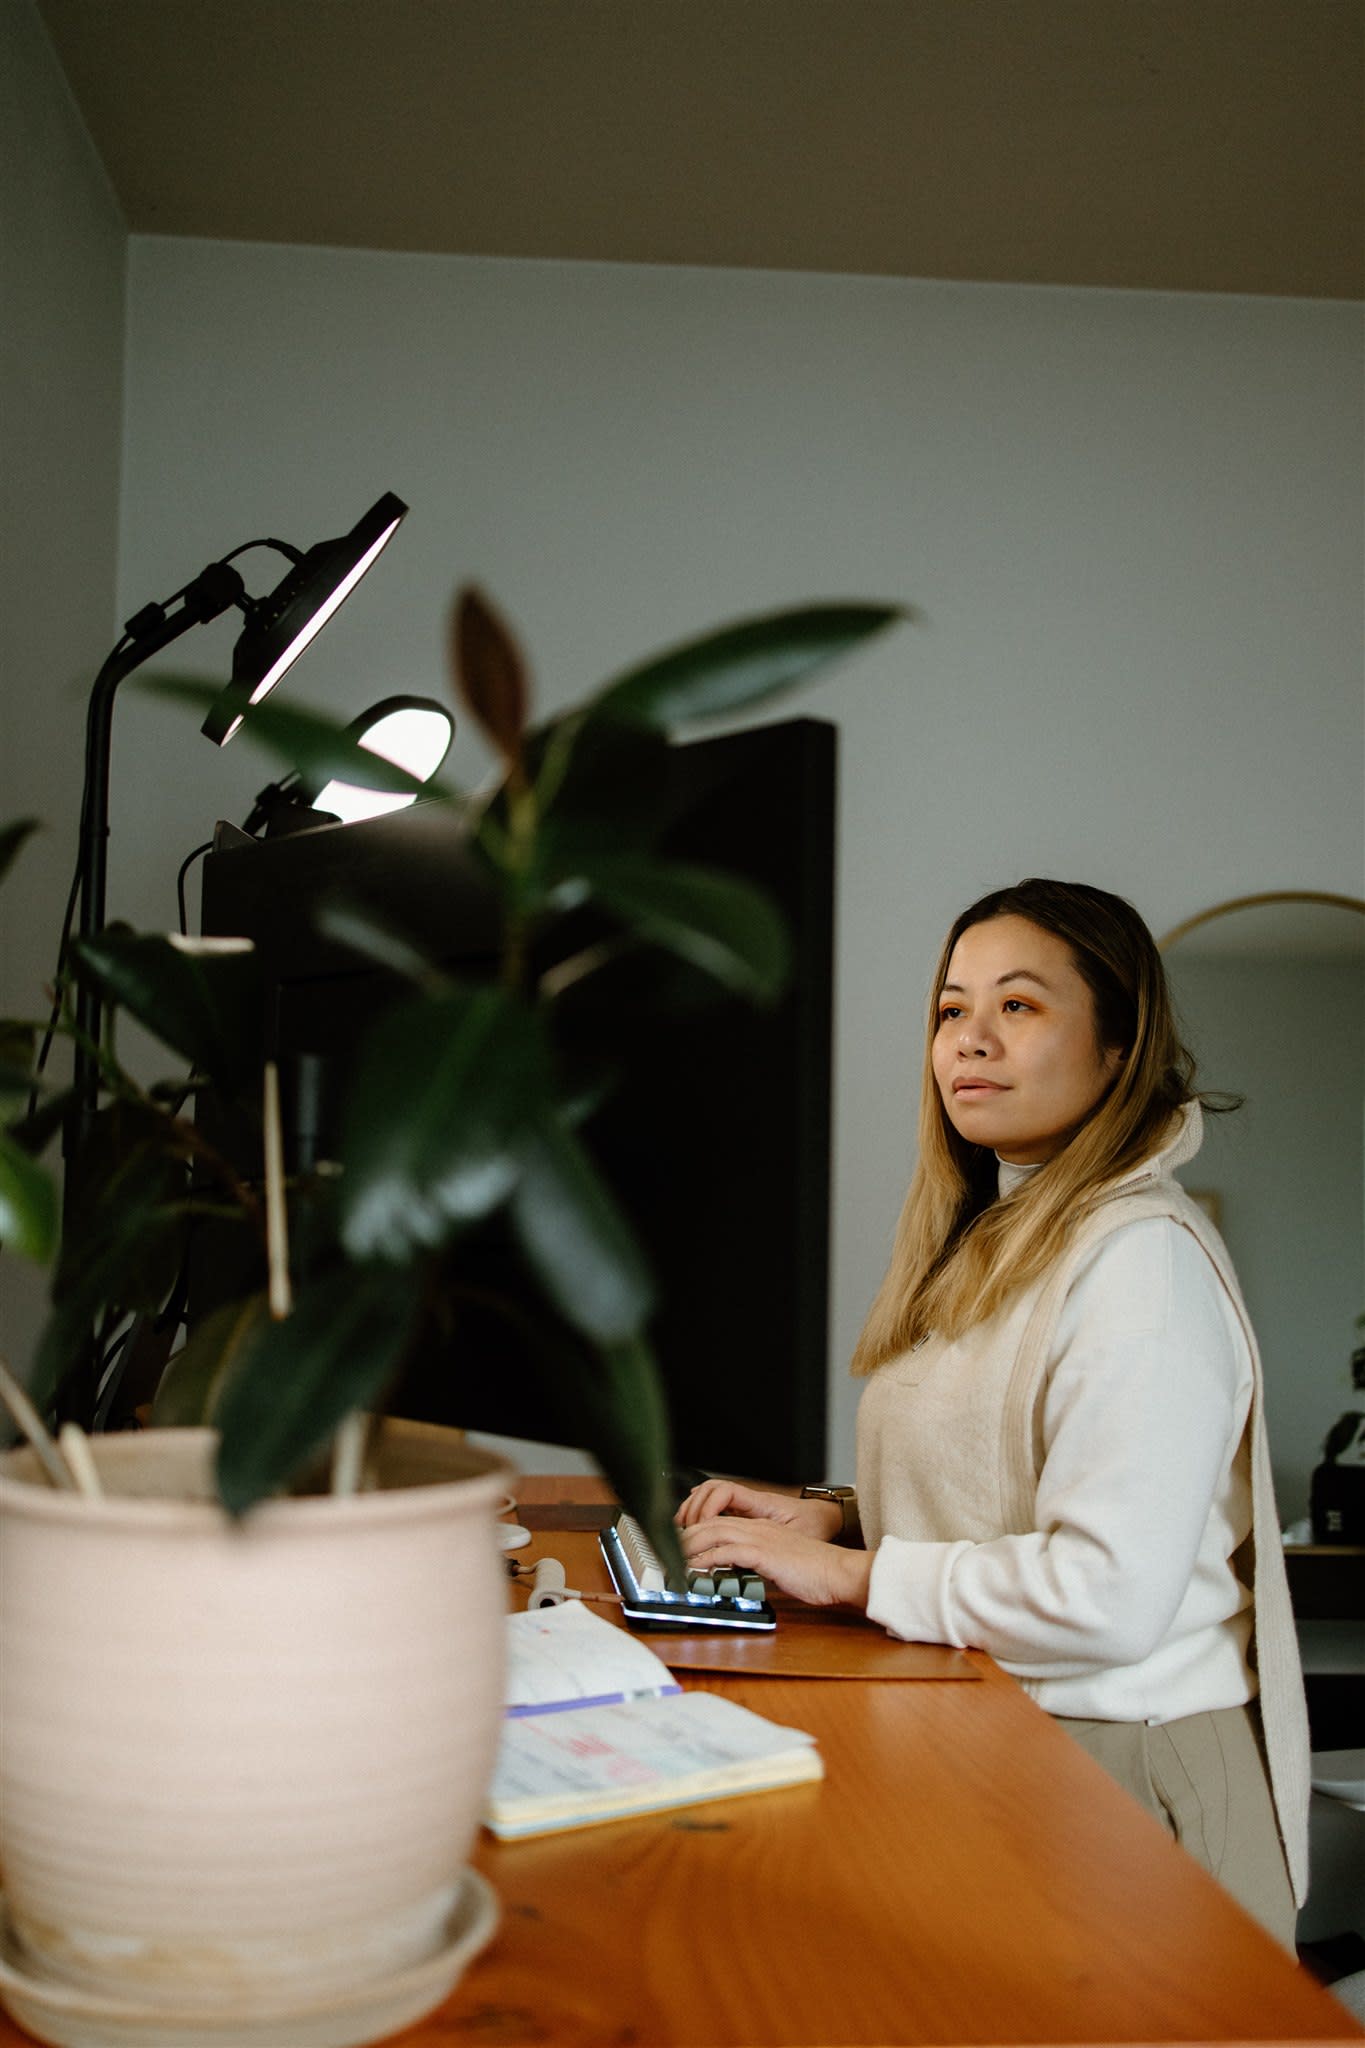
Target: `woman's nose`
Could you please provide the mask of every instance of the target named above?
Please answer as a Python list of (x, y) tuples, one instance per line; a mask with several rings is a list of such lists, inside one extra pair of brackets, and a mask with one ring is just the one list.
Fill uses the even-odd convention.
[(983, 1024), (965, 1017), (961, 1021), (959, 1033), (959, 1054), (964, 1056), (979, 1055), (984, 1056), (988, 1050), (988, 1034)]

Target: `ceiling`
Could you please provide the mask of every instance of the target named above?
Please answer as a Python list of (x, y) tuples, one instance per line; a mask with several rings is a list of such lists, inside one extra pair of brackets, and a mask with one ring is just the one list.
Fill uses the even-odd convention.
[(1365, 0), (36, 0), (133, 232), (487, 255), (738, 266), (953, 279), (1352, 298), (1365, 297)]

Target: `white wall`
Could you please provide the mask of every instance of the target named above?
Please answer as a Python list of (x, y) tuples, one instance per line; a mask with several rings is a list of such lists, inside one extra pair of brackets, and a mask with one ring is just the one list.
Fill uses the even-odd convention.
[[(86, 698), (96, 669), (116, 635), (115, 588), (124, 326), (126, 229), (30, 0), (6, 0), (0, 11), (0, 821), (34, 814), (49, 828), (26, 849), (0, 900), (0, 1014), (35, 1015), (55, 964), (63, 908), (75, 860)], [(0, 1262), (0, 1350), (24, 1362), (43, 1307), (42, 1276), (12, 1258)]]
[[(724, 617), (826, 594), (901, 598), (924, 616), (789, 707), (835, 719), (842, 729), (843, 860), (840, 899), (834, 1297), (835, 1477), (850, 1471), (853, 1394), (842, 1369), (883, 1262), (908, 1169), (924, 985), (943, 927), (979, 890), (1033, 871), (1086, 878), (1132, 895), (1158, 931), (1214, 898), (1275, 885), (1357, 890), (1362, 883), (1361, 310), (1335, 304), (371, 254), (133, 238), (121, 600), (124, 610), (173, 591), (211, 557), (259, 533), (305, 542), (343, 529), (386, 487), (414, 507), (397, 541), (287, 687), (350, 713), (392, 688), (439, 689), (445, 604), (458, 579), (481, 579), (524, 630), (547, 706), (571, 698), (622, 662)], [(131, 698), (116, 731), (111, 910), (169, 923), (176, 864), (220, 815), (240, 819), (269, 768), (239, 748), (218, 757), (180, 714)], [(225, 674), (233, 628), (223, 621), (181, 645), (199, 671)], [(470, 733), (458, 740), (455, 769), (473, 779), (487, 763)], [(267, 588), (277, 569), (264, 554), (242, 565)]]

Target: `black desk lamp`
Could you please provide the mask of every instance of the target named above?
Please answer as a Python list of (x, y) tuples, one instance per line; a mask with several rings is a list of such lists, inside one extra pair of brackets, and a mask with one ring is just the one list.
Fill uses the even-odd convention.
[(226, 744), (237, 731), (246, 708), (264, 698), (335, 612), (375, 560), (408, 508), (392, 494), (386, 494), (365, 514), (348, 535), (316, 545), (303, 554), (278, 542), (267, 543), (288, 555), (294, 565), (269, 598), (244, 604), (247, 622), (235, 648), (232, 680), (204, 721), (202, 732), (217, 744)]
[[(183, 589), (162, 603), (148, 605), (127, 622), (124, 634), (96, 677), (88, 710), (79, 857), (80, 936), (95, 937), (104, 927), (109, 819), (109, 770), (114, 696), (124, 678), (192, 627), (213, 620), (235, 604), (246, 620), (234, 652), (232, 678), (206, 719), (203, 730), (220, 745), (232, 737), (246, 708), (266, 695), (344, 600), (383, 548), (408, 509), (395, 495), (386, 492), (347, 534), (302, 551), (276, 539), (249, 542), (209, 565)], [(76, 1015), (79, 1031), (74, 1064), (75, 1112), (67, 1127), (68, 1151), (78, 1144), (94, 1114), (98, 1098), (98, 1063), (93, 1049), (100, 1043), (103, 1008), (98, 994), (84, 984), (78, 989)], [(252, 599), (232, 561), (256, 545), (270, 547), (288, 558), (291, 568), (269, 596)]]

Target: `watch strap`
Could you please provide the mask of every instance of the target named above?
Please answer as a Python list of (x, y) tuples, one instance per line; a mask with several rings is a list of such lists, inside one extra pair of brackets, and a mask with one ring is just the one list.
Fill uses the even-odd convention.
[(835, 1540), (844, 1542), (860, 1534), (856, 1488), (846, 1485), (808, 1485), (801, 1488), (801, 1498), (825, 1500), (839, 1506), (842, 1524)]

